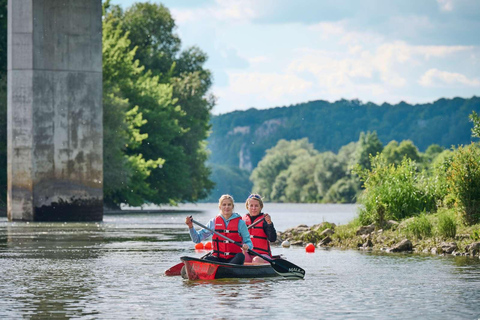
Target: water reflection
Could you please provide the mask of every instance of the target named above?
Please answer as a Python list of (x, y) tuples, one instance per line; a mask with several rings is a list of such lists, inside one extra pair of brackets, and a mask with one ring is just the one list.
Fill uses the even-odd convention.
[(2, 296), (8, 296), (11, 307), (6, 313), (13, 315), (19, 312), (24, 316), (35, 318), (51, 318), (53, 310), (56, 318), (69, 318), (80, 315), (86, 315), (79, 301), (83, 301), (95, 291), (95, 280), (92, 276), (91, 261), (101, 256), (102, 252), (96, 249), (103, 241), (104, 230), (100, 224), (90, 223), (86, 224), (40, 223), (9, 223), (4, 230), (6, 244), (1, 251), (2, 258), (1, 262), (10, 261), (8, 265), (2, 263), (2, 270), (4, 271), (3, 284), (1, 288)]
[[(213, 281), (190, 281), (177, 277), (165, 277), (163, 271), (180, 261), (181, 256), (201, 257), (205, 251), (195, 251), (185, 226), (183, 212), (156, 215), (106, 216), (104, 222), (96, 224), (10, 223), (0, 220), (0, 268), (3, 272), (0, 284), (0, 319), (44, 319), (48, 318), (119, 319), (247, 319), (262, 317), (274, 319), (347, 319), (476, 319), (480, 317), (480, 262), (479, 258), (427, 256), (407, 254), (378, 254), (348, 250), (318, 250), (313, 254), (306, 254), (303, 248), (295, 247), (287, 248), (273, 247), (275, 254), (281, 254), (307, 271), (305, 281), (294, 281), (281, 278), (257, 279), (228, 279)], [(286, 215), (282, 225), (297, 225), (297, 215)], [(206, 220), (211, 216), (199, 216), (199, 220)]]

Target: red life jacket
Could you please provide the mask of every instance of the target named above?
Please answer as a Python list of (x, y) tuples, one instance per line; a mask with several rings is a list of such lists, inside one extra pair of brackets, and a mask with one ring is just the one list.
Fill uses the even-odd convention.
[[(270, 245), (270, 241), (269, 243), (268, 238), (263, 228), (263, 222), (261, 222), (249, 229), (249, 231), (253, 245), (253, 250), (261, 254), (266, 254), (271, 257), (272, 255)], [(248, 214), (242, 217), (246, 224), (248, 228), (252, 223), (250, 216)], [(261, 213), (257, 219), (261, 219), (264, 213)]]
[[(220, 258), (229, 259), (233, 258), (236, 254), (242, 252), (241, 248), (237, 245), (226, 240), (218, 235), (214, 234), (212, 237), (213, 251), (213, 255)], [(243, 241), (242, 237), (238, 232), (238, 224), (240, 220), (240, 216), (229, 221), (228, 226), (229, 227), (225, 227), (225, 221), (220, 215), (215, 218), (215, 231), (237, 242), (242, 243)]]

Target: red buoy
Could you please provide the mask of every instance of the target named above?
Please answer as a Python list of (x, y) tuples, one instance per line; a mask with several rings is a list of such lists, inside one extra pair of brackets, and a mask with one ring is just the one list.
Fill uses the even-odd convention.
[(200, 242), (200, 243), (195, 244), (195, 249), (200, 250), (204, 249), (204, 244)]
[(212, 248), (212, 243), (209, 241), (205, 243), (204, 249), (207, 250), (211, 250)]
[(315, 252), (315, 245), (311, 243), (308, 243), (305, 248), (306, 252), (312, 253)]

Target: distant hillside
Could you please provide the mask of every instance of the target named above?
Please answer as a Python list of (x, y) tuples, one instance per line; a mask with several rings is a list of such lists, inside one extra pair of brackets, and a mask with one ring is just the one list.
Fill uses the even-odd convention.
[(251, 109), (244, 111), (237, 111), (212, 117), (212, 132), (208, 140), (208, 147), (211, 151), (209, 163), (239, 168), (249, 171), (253, 170), (264, 155), (266, 150), (274, 146), (279, 139), (293, 140), (307, 137), (319, 152), (330, 151), (337, 152), (341, 147), (353, 141), (357, 141), (361, 132), (376, 131), (384, 146), (392, 140), (400, 141), (410, 139), (423, 153), (430, 144), (437, 144), (448, 148), (453, 145), (470, 143), (472, 124), (467, 116), (474, 110), (480, 114), (480, 97), (474, 97), (469, 99), (458, 98), (437, 100), (433, 103), (411, 105), (403, 102), (395, 105), (385, 104), (363, 103), (357, 100), (341, 100), (333, 103), (318, 100), (287, 107), (280, 107), (263, 110)]

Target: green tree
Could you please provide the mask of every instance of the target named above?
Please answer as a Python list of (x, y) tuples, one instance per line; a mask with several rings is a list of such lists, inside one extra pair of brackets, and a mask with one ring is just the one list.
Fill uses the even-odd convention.
[(376, 132), (366, 132), (366, 134), (361, 131), (357, 146), (355, 157), (355, 163), (360, 165), (363, 168), (370, 169), (370, 156), (374, 156), (383, 151), (383, 145), (379, 139)]
[[(129, 36), (131, 50), (135, 49), (135, 57), (146, 70), (146, 89), (157, 95), (156, 102), (144, 96), (132, 94), (128, 96), (129, 100), (136, 104), (147, 122), (141, 129), (143, 133), (148, 133), (148, 138), (135, 152), (141, 153), (146, 159), (160, 157), (166, 160), (161, 170), (153, 170), (147, 182), (155, 192), (146, 200), (157, 203), (188, 201), (196, 201), (207, 196), (213, 185), (209, 178), (211, 172), (205, 163), (207, 159), (206, 140), (210, 127), (210, 112), (216, 100), (207, 93), (211, 85), (211, 73), (203, 67), (208, 57), (199, 48), (192, 47), (180, 52), (181, 43), (180, 38), (175, 33), (176, 25), (168, 9), (161, 4), (143, 3), (136, 3), (124, 12), (118, 7), (112, 10), (112, 19), (123, 22), (118, 24)], [(160, 85), (161, 89), (152, 91), (152, 80)]]
[(317, 187), (314, 180), (314, 175), (312, 174), (315, 170), (317, 164), (316, 157), (307, 153), (295, 159), (290, 165), (286, 171), (287, 179), (286, 178), (285, 199), (287, 202), (300, 203), (313, 203), (318, 202), (318, 194)]
[(130, 49), (128, 36), (122, 31), (120, 22), (108, 15), (108, 0), (104, 5), (103, 36), (103, 92), (104, 126), (104, 201), (107, 206), (114, 207), (122, 203), (133, 205), (140, 205), (144, 203), (146, 195), (153, 193), (146, 181), (152, 170), (164, 163), (163, 159), (155, 159), (145, 160), (141, 154), (136, 154), (131, 151), (137, 149), (148, 136), (148, 134), (141, 134), (140, 129), (146, 122), (138, 110), (138, 106), (132, 105), (127, 97), (136, 91), (141, 90), (138, 86), (141, 82), (143, 70), (138, 61), (134, 61), (135, 50)]
[(382, 152), (386, 159), (388, 163), (391, 163), (396, 165), (400, 165), (402, 161), (405, 157), (414, 161), (417, 163), (421, 161), (421, 157), (419, 152), (411, 140), (405, 140), (398, 144), (398, 141), (393, 140), (387, 144)]
[(253, 183), (253, 191), (262, 195), (266, 201), (273, 201), (272, 194), (274, 184), (277, 177), (285, 170), (287, 170), (290, 165), (295, 159), (305, 155), (316, 155), (318, 153), (308, 141), (308, 139), (303, 139), (291, 141), (280, 140), (275, 147), (267, 150), (265, 157), (261, 160), (256, 168), (252, 172), (250, 179)]
[(427, 169), (431, 168), (433, 160), (446, 149), (437, 144), (431, 144), (423, 154), (420, 153), (421, 162), (423, 166), (423, 168)]
[(324, 198), (324, 202), (329, 203), (355, 203), (357, 195), (360, 191), (358, 180), (351, 177), (345, 176), (334, 183), (329, 189), (326, 194)]
[(324, 152), (316, 157), (316, 166), (314, 167), (313, 174), (314, 179), (318, 192), (318, 196), (323, 199), (332, 185), (342, 178), (346, 176), (346, 168), (347, 164), (340, 161), (340, 157), (336, 155), (332, 152)]

